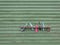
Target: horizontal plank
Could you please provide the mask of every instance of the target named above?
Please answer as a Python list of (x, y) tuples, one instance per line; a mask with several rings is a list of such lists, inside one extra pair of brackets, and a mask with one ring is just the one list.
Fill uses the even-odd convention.
[(17, 1), (15, 2), (6, 2), (8, 1), (4, 2), (1, 1), (0, 4), (4, 5), (2, 4), (6, 5), (4, 4), (10, 4), (8, 5), (13, 4), (11, 5), (16, 4), (25, 4), (23, 5), (27, 4), (30, 5), (30, 4), (34, 5), (32, 4), (43, 4), (46, 5), (44, 4), (48, 5), (48, 4), (52, 6), (51, 4), (54, 4), (52, 5), (56, 4), (60, 4), (60, 2), (29, 2), (31, 1), (27, 2), (20, 2), (22, 1), (18, 2)]
[(36, 18), (30, 17), (32, 18), (0, 18), (0, 20), (52, 20), (57, 21), (55, 20), (60, 20), (60, 18), (42, 18), (38, 17)]
[(60, 10), (60, 9), (0, 9), (1, 10)]
[(43, 42), (45, 41), (38, 41), (40, 42), (36, 41), (38, 42), (32, 41), (34, 42), (30, 41), (31, 42), (27, 41), (29, 42), (23, 41), (2, 41), (0, 43), (11, 43), (12, 44), (14, 42), (15, 43), (19, 43), (30, 44), (30, 43), (35, 44), (33, 43), (37, 44), (36, 43), (38, 44), (43, 43), (58, 43), (59, 45), (59, 42), (57, 40), (56, 42), (54, 41), (55, 42), (50, 41), (52, 42), (47, 41)]
[[(60, 7), (0, 7), (0, 9), (60, 9)], [(53, 12), (46, 12), (49, 13), (55, 13)], [(42, 13), (41, 11), (40, 13)], [(43, 13), (45, 13), (44, 11)], [(57, 11), (56, 13), (58, 13)], [(5, 13), (5, 12), (4, 11), (4, 13)], [(13, 13), (13, 12), (12, 11), (12, 13)], [(17, 12), (16, 11), (16, 13), (17, 13)], [(32, 13), (33, 13), (33, 12), (32, 11)], [(37, 13), (37, 12), (36, 11), (36, 13)], [(38, 13), (39, 13), (39, 12), (38, 11)]]
[(5, 33), (0, 33), (1, 34), (60, 34), (59, 30), (58, 32), (54, 31), (56, 32), (53, 31), (47, 32), (43, 31), (45, 32), (40, 31), (37, 33), (33, 31), (29, 31), (25, 32), (27, 31), (23, 32), (17, 31), (19, 33), (7, 33), (3, 32)]
[(17, 10), (6, 10), (0, 9), (0, 11), (5, 11), (3, 12), (7, 11), (8, 12), (13, 11), (11, 12), (16, 11), (14, 12), (18, 11), (21, 12), (19, 11), (23, 12), (22, 11), (26, 12), (30, 12), (34, 11), (32, 12), (37, 11), (37, 12), (40, 11), (38, 12), (42, 11), (40, 12), (49, 11), (54, 11), (52, 12), (56, 11), (60, 11), (60, 10), (55, 10), (57, 9), (53, 10), (39, 10), (41, 9), (37, 10), (19, 10), (21, 9)]
[[(21, 40), (17, 39), (18, 40), (14, 39), (16, 40), (14, 41), (60, 41), (60, 39), (19, 39)], [(3, 39), (5, 40), (0, 39), (0, 41), (10, 41), (15, 40), (13, 39)]]
[[(25, 44), (23, 43), (20, 45), (40, 45), (38, 44), (31, 44), (33, 43), (29, 44)], [(0, 44), (3, 45), (19, 45), (21, 44), (17, 44), (13, 43), (15, 44)], [(60, 44), (52, 44), (50, 43), (49, 45), (56, 45), (60, 45)], [(42, 45), (48, 45), (48, 44), (43, 43), (43, 44), (40, 44)]]
[[(60, 12), (9, 12), (12, 13), (60, 13)], [(0, 12), (1, 13), (9, 13), (7, 12)]]
[(36, 36), (38, 37), (0, 37), (0, 39), (60, 39), (60, 37), (56, 36), (58, 37), (40, 37)]
[(17, 17), (13, 16), (9, 17), (11, 16), (8, 17), (8, 16), (3, 17), (5, 16), (0, 17), (1, 18), (17, 18), (15, 19), (20, 18), (44, 18), (42, 19), (47, 18), (60, 18), (60, 16), (56, 17), (58, 16), (55, 17), (51, 16), (52, 17), (47, 16), (43, 17), (45, 16), (39, 16), (41, 17), (37, 16), (30, 16), (32, 17), (28, 16), (23, 17), (25, 16), (19, 17), (18, 15)]
[[(56, 2), (56, 0), (18, 0), (17, 1), (50, 1), (54, 2), (55, 1)], [(1, 1), (15, 1), (17, 0), (0, 0)], [(60, 0), (57, 0), (58, 1), (60, 1)]]
[(17, 3), (9, 4), (11, 3), (7, 4), (9, 3), (6, 4), (2, 3), (1, 5), (0, 3), (1, 8), (2, 6), (5, 7), (3, 6), (8, 7), (10, 6), (11, 7), (15, 6), (16, 7), (22, 6), (20, 7), (29, 7), (27, 6), (31, 7), (36, 6), (34, 7), (38, 6), (37, 7), (39, 6), (44, 7), (51, 7), (49, 6), (53, 7), (57, 7), (55, 6), (59, 7), (60, 3), (58, 4), (38, 4), (40, 3), (34, 4), (35, 3), (29, 4), (21, 4), (19, 3), (15, 4)]
[[(4, 32), (5, 30), (5, 32), (8, 31), (15, 31), (18, 32), (16, 31), (22, 32), (20, 30), (22, 29), (17, 28), (19, 29), (8, 29), (2, 28), (4, 29), (0, 29), (0, 31)], [(53, 29), (49, 30), (52, 32), (55, 31), (56, 32), (60, 31), (60, 29), (56, 28), (57, 29)], [(27, 30), (27, 29), (23, 32), (28, 31), (32, 31), (33, 33), (33, 31), (29, 29)], [(46, 32), (48, 31), (44, 31), (42, 32)], [(39, 30), (39, 32), (40, 32), (40, 31)]]
[(60, 34), (48, 34), (50, 33), (46, 34), (42, 33), (44, 34), (30, 34), (26, 33), (28, 34), (0, 34), (0, 37), (6, 37), (4, 38), (9, 37), (49, 37), (47, 38), (52, 37), (60, 37)]
[[(60, 10), (0, 10), (0, 12), (60, 12)], [(54, 15), (52, 14), (51, 14), (52, 16)], [(12, 15), (12, 14), (11, 13), (11, 15)], [(21, 14), (20, 13), (20, 15), (21, 15)]]
[(45, 25), (54, 25), (55, 24), (56, 25), (60, 24), (60, 22), (59, 21), (53, 22), (54, 21), (50, 22), (51, 21), (48, 22), (36, 20), (37, 21), (33, 20), (32, 21), (28, 20), (30, 21), (26, 20), (22, 20), (21, 22), (19, 21), (12, 21), (8, 20), (10, 21), (6, 20), (8, 21), (1, 21), (0, 24), (3, 25), (11, 25), (9, 24), (15, 25), (13, 24), (18, 25), (27, 25), (25, 24), (30, 22), (34, 25), (37, 24), (39, 25), (42, 24), (38, 22), (45, 22)]
[[(0, 34), (4, 33), (2, 34), (4, 34), (8, 33), (6, 34), (10, 33), (8, 34), (14, 33), (12, 34), (24, 33), (31, 32), (29, 33), (33, 32), (31, 33), (37, 33), (33, 31), (27, 31), (23, 32), (19, 31), (0, 31)], [(56, 32), (60, 33), (60, 31), (50, 31), (50, 34), (52, 32)], [(45, 31), (43, 31), (47, 33), (49, 32)], [(40, 32), (42, 32), (41, 30)]]
[[(25, 41), (27, 40), (23, 41), (22, 40), (20, 41), (16, 41), (15, 40), (16, 44), (18, 42), (22, 43), (20, 42), (25, 42), (29, 43), (30, 42), (34, 42), (32, 43), (36, 42), (39, 43), (37, 42), (41, 42), (45, 43), (45, 41), (48, 42), (54, 42), (52, 43), (56, 42), (60, 42), (58, 41), (52, 41), (54, 40), (50, 41), (46, 41), (48, 40), (42, 41), (44, 40), (39, 41), (35, 40), (37, 41), (32, 40), (30, 41)], [(10, 42), (10, 43), (15, 41), (13, 39), (13, 41), (8, 41), (4, 42), (6, 41), (0, 41), (0, 43), (5, 43), (3, 42), (7, 43), (6, 42)]]
[[(60, 38), (60, 36), (1, 36), (0, 39), (5, 39), (8, 38), (6, 39), (10, 38), (8, 39), (13, 38), (20, 38), (20, 39), (24, 37), (24, 39), (27, 38), (27, 39), (30, 38), (28, 39), (33, 38), (37, 39), (41, 38), (45, 38), (49, 39), (52, 38), (52, 39), (56, 37), (57, 39)], [(3, 38), (3, 37), (4, 37), (5, 38)]]
[(0, 20), (0, 24), (15, 24), (13, 23), (18, 24), (25, 24), (29, 22), (32, 22), (30, 23), (35, 24), (40, 22), (44, 22), (46, 24), (60, 24), (60, 21), (59, 21), (55, 20), (57, 21), (53, 20), (30, 20), (32, 21), (28, 20), (20, 20), (22, 21), (18, 20), (13, 20), (15, 21), (11, 20), (13, 21), (9, 20), (5, 21), (7, 20), (3, 21), (5, 20), (1, 21)]
[(55, 1), (57, 0), (0, 0), (0, 2), (8, 2), (6, 3), (11, 2), (60, 2), (60, 0)]
[[(0, 23), (0, 27), (4, 26), (2, 27), (7, 26), (5, 27), (11, 26), (15, 26), (13, 27), (18, 26), (25, 26), (26, 24), (27, 23), (23, 24), (17, 24), (19, 23), (15, 24), (11, 23), (13, 24), (5, 24), (1, 23), (3, 24)], [(58, 23), (54, 24), (47, 24), (46, 22), (45, 26), (60, 26)], [(41, 22), (40, 25), (38, 22), (38, 26), (42, 26)], [(37, 24), (32, 24), (34, 26)], [(29, 26), (30, 26), (30, 25), (29, 24)]]

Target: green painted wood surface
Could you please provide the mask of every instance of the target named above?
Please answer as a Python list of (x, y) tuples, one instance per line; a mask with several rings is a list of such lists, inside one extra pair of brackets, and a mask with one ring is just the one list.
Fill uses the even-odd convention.
[[(60, 45), (60, 0), (0, 0), (0, 45)], [(18, 31), (20, 30), (19, 26), (23, 25), (27, 22), (29, 22), (29, 21), (33, 23), (33, 25), (34, 25), (40, 21), (44, 21), (46, 26), (50, 26), (51, 27), (51, 31), (49, 32), (44, 32), (40, 31), (37, 33), (33, 32), (35, 31), (28, 31), (22, 32)]]

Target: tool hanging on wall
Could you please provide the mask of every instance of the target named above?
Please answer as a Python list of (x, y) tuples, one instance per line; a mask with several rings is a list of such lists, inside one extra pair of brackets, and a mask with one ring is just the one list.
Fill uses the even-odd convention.
[[(32, 31), (34, 31), (34, 29), (32, 23), (31, 22), (26, 23), (26, 25), (23, 26), (23, 27), (22, 26), (20, 30), (23, 32), (23, 31), (25, 31), (26, 28), (30, 28)], [(29, 27), (29, 26), (31, 26)], [(31, 28), (30, 27), (31, 27)]]
[(33, 26), (31, 22), (29, 22), (30, 25), (32, 29), (33, 32), (34, 30)]
[(39, 25), (33, 26), (31, 22), (29, 22), (24, 25), (25, 26), (20, 26), (20, 29), (22, 32), (26, 30), (27, 29), (31, 29), (33, 32), (35, 29), (35, 32), (38, 32), (39, 30), (46, 31), (50, 32), (50, 27), (46, 26), (45, 26), (44, 22), (39, 22)]
[(35, 28), (35, 32), (38, 32), (38, 25), (36, 24)]
[[(21, 33), (22, 32), (25, 31), (25, 27), (29, 24), (25, 23), (27, 24), (20, 28)], [(23, 27), (24, 27), (24, 28), (23, 29)]]
[(45, 28), (44, 22), (41, 22), (42, 30), (43, 32), (44, 30), (44, 26)]

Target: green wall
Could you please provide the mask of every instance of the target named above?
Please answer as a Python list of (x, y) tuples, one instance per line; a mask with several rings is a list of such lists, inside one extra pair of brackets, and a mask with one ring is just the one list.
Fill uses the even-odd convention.
[[(0, 0), (0, 45), (60, 45), (60, 0)], [(41, 32), (36, 33), (33, 31), (22, 32), (18, 31), (20, 30), (19, 26), (23, 25), (27, 22), (32, 22), (34, 25), (40, 21), (40, 22), (43, 21), (44, 21), (46, 26), (50, 26), (51, 27), (51, 31), (49, 32), (47, 32), (43, 31), (45, 32), (39, 31)]]

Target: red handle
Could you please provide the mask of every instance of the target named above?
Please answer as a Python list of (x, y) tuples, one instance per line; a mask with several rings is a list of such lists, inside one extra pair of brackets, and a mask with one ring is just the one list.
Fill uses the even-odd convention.
[(38, 25), (36, 25), (35, 28), (35, 32), (38, 32)]

